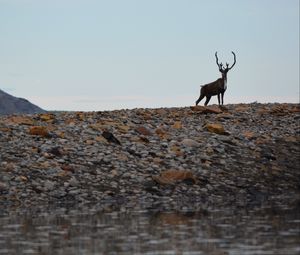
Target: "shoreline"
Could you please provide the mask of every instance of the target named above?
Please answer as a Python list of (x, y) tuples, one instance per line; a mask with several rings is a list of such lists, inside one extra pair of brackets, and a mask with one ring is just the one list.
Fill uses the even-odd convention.
[(253, 103), (251, 104), (230, 104), (220, 108), (216, 105), (192, 107), (155, 108), (88, 112), (51, 112), (29, 115), (14, 115), (0, 116), (0, 206), (30, 207), (45, 204), (103, 204), (112, 203), (132, 205), (140, 204), (145, 205), (160, 204), (167, 208), (197, 208), (210, 204), (218, 206), (233, 204), (239, 206), (244, 206), (262, 203), (266, 201), (277, 201), (284, 200), (288, 197), (298, 199), (300, 187), (300, 132), (299, 128), (300, 116), (300, 104), (280, 103), (267, 104)]

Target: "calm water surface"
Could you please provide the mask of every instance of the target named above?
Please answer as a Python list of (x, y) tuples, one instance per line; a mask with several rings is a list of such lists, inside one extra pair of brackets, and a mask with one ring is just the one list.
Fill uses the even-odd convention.
[(216, 209), (210, 208), (193, 212), (185, 210), (178, 211), (172, 210), (163, 210), (159, 208), (145, 209), (130, 209), (123, 208), (115, 209), (108, 207), (104, 210), (100, 210), (94, 207), (78, 208), (59, 207), (50, 209), (4, 210), (0, 214), (0, 254), (113, 254), (196, 254), (204, 254), (223, 255), (227, 254), (250, 255), (271, 254), (294, 255), (300, 255), (300, 204), (286, 206), (258, 206), (251, 208), (228, 208)]

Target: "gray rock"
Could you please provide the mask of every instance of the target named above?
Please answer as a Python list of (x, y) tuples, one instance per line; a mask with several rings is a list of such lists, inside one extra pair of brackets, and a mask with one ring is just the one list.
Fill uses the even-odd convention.
[(181, 143), (183, 145), (187, 147), (198, 147), (201, 145), (196, 141), (195, 140), (188, 138), (186, 138), (182, 140)]
[(46, 180), (44, 184), (44, 186), (45, 190), (50, 191), (54, 189), (55, 185), (55, 183), (51, 181), (47, 180)]

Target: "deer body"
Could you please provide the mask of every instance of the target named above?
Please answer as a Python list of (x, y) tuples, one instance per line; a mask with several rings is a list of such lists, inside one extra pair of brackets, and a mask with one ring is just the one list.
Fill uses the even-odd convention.
[(233, 65), (229, 68), (229, 64), (227, 62), (226, 64), (226, 68), (224, 68), (222, 62), (220, 65), (218, 62), (217, 52), (215, 53), (216, 61), (216, 62), (222, 75), (222, 77), (213, 82), (209, 83), (205, 85), (201, 86), (200, 95), (196, 102), (197, 106), (201, 100), (206, 96), (205, 107), (209, 102), (211, 98), (211, 97), (217, 95), (218, 97), (218, 102), (220, 106), (220, 97), (221, 95), (221, 100), (222, 106), (224, 102), (223, 97), (224, 99), (224, 94), (227, 88), (227, 72), (235, 65), (236, 61), (236, 57), (233, 51), (232, 53), (234, 56), (234, 61)]

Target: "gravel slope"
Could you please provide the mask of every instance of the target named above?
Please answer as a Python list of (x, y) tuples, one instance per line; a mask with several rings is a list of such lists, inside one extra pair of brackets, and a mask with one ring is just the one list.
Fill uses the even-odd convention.
[(280, 202), (284, 199), (297, 199), (300, 188), (300, 131), (299, 127), (300, 109), (298, 104), (253, 104), (227, 105), (219, 110), (218, 106), (174, 108), (142, 109), (96, 112), (62, 112), (15, 116), (0, 116), (0, 204), (4, 206), (11, 205), (30, 206), (39, 204), (62, 203), (96, 203), (101, 204), (114, 203), (130, 206), (137, 204), (148, 206), (159, 203), (166, 207), (195, 208), (210, 204), (218, 205), (233, 204), (243, 206), (268, 200)]

